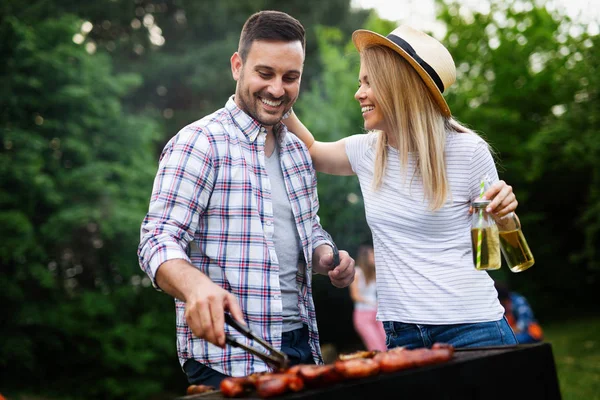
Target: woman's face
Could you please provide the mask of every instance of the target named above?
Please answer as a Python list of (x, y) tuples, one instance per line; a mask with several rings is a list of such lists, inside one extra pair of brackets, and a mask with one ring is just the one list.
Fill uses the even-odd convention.
[(355, 98), (360, 104), (362, 115), (364, 119), (364, 128), (367, 130), (379, 130), (386, 131), (386, 125), (384, 116), (374, 93), (369, 83), (369, 78), (366, 74), (364, 67), (361, 62), (361, 66), (359, 74), (359, 88), (355, 94)]

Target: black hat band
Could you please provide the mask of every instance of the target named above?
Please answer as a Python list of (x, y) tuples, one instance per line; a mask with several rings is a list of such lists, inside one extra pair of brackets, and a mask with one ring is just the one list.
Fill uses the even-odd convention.
[(401, 38), (392, 34), (388, 34), (387, 38), (408, 53), (428, 74), (431, 77), (438, 88), (443, 94), (444, 90), (444, 86), (441, 79), (435, 70), (426, 62), (419, 56), (410, 44)]

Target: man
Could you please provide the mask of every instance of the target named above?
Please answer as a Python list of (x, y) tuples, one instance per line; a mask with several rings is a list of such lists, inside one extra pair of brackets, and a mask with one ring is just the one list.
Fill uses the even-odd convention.
[(333, 269), (332, 243), (319, 222), (315, 172), (307, 149), (280, 121), (298, 98), (305, 53), (305, 34), (303, 26), (295, 19), (283, 12), (263, 11), (250, 16), (242, 30), (238, 50), (231, 58), (232, 76), (237, 81), (235, 93), (223, 108), (183, 128), (164, 148), (155, 180), (148, 213), (142, 224), (138, 253), (141, 267), (151, 277), (156, 288), (175, 297), (178, 356), (190, 383), (217, 386), (225, 376), (242, 376), (268, 370), (268, 366), (256, 357), (225, 344), (225, 332), (248, 345), (248, 340), (224, 323), (224, 312), (230, 312), (232, 316), (288, 355), (292, 363), (322, 363), (312, 292), (311, 274), (327, 274), (335, 287), (347, 287), (354, 278), (354, 260), (344, 251), (340, 251), (340, 264)]

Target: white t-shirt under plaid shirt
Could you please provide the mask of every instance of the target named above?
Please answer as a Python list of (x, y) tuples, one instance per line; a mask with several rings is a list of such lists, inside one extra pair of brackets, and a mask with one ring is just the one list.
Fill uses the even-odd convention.
[[(185, 127), (167, 143), (161, 156), (147, 215), (143, 221), (138, 255), (141, 268), (155, 281), (156, 271), (166, 260), (185, 259), (210, 277), (212, 281), (234, 294), (239, 301), (249, 328), (280, 349), (282, 336), (282, 302), (279, 278), (279, 267), (273, 239), (274, 228), (271, 186), (265, 168), (265, 128), (238, 108), (232, 96), (223, 108)], [(311, 285), (313, 249), (322, 244), (329, 244), (319, 223), (316, 176), (307, 147), (281, 124), (277, 136), (281, 167), (306, 262), (306, 269), (300, 266), (296, 279), (298, 290), (298, 304), (302, 321), (309, 329), (311, 346), (315, 362), (322, 363)], [(180, 363), (192, 358), (219, 372), (233, 376), (244, 376), (269, 369), (265, 363), (240, 349), (229, 346), (222, 349), (194, 336), (186, 323), (184, 315), (185, 304), (176, 299), (177, 346)], [(258, 347), (236, 331), (225, 325), (226, 332), (241, 342)]]

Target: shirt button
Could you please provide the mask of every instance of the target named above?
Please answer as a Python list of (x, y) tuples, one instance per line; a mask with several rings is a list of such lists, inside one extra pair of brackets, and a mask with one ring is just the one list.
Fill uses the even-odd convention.
[(273, 298), (277, 300), (281, 297), (278, 295), (274, 295)]
[(267, 226), (270, 226), (274, 223), (272, 221), (268, 220), (266, 223)]

